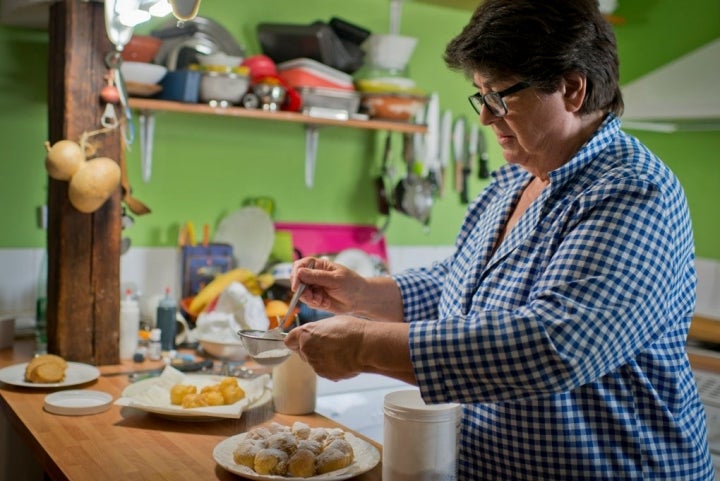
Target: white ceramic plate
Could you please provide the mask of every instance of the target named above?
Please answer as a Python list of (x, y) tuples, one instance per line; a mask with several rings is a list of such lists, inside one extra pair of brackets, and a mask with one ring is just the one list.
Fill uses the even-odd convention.
[(343, 480), (357, 476), (370, 470), (376, 466), (380, 460), (380, 453), (373, 445), (349, 433), (345, 433), (345, 439), (352, 445), (354, 452), (354, 460), (352, 464), (345, 468), (327, 473), (306, 478), (271, 475), (262, 475), (245, 466), (236, 464), (233, 458), (233, 450), (248, 434), (242, 433), (226, 439), (219, 443), (213, 450), (213, 456), (216, 462), (225, 469), (233, 473), (248, 479), (264, 481), (269, 480), (298, 481), (314, 480), (335, 481)]
[(39, 383), (27, 382), (25, 379), (25, 371), (28, 363), (22, 363), (0, 369), (0, 381), (12, 385), (33, 388), (52, 388), (73, 386), (93, 381), (99, 377), (100, 371), (94, 366), (87, 364), (72, 362), (68, 362), (68, 366), (66, 372), (64, 381), (56, 383)]
[(114, 398), (109, 394), (101, 391), (91, 390), (68, 390), (52, 393), (45, 397), (44, 404), (45, 410), (54, 414), (65, 415), (88, 415), (95, 414), (108, 410)]
[(371, 256), (362, 250), (355, 248), (351, 248), (342, 251), (337, 254), (334, 259), (335, 262), (355, 271), (363, 277), (370, 277), (376, 274), (375, 264)]
[(213, 238), (214, 242), (225, 243), (232, 245), (237, 267), (246, 268), (257, 274), (264, 268), (272, 249), (275, 235), (274, 225), (268, 213), (260, 207), (248, 206), (233, 212), (226, 216), (220, 221)]
[[(170, 389), (175, 382), (163, 383), (163, 376), (145, 379), (132, 384), (124, 389), (121, 396), (114, 404), (132, 407), (147, 412), (157, 414), (170, 419), (185, 421), (204, 421), (225, 418), (239, 419), (243, 412), (271, 401), (272, 393), (269, 387), (269, 376), (265, 375), (258, 378), (247, 380), (238, 378), (238, 384), (246, 391), (247, 397), (231, 405), (211, 406), (200, 408), (185, 408), (170, 403)], [(199, 389), (205, 386), (215, 384), (221, 381), (224, 376), (208, 375), (184, 375), (180, 383), (197, 385)]]

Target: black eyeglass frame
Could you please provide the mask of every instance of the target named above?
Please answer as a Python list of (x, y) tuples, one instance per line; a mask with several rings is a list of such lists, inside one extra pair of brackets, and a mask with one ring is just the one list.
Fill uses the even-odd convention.
[[(485, 105), (494, 116), (501, 118), (508, 114), (508, 108), (503, 98), (507, 96), (530, 87), (530, 84), (523, 82), (519, 82), (499, 92), (491, 91), (484, 95), (478, 92), (473, 94), (468, 97), (469, 102), (477, 114), (481, 115), (481, 106)], [(495, 104), (502, 106), (503, 110), (502, 112), (496, 111), (495, 105), (488, 104), (485, 99), (489, 97), (493, 99)]]

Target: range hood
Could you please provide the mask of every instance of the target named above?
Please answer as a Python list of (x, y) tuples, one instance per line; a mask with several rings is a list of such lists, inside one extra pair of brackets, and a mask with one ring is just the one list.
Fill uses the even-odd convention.
[(625, 111), (622, 117), (624, 128), (663, 132), (720, 130), (720, 50), (720, 37), (696, 50), (667, 64), (660, 68), (621, 87), (625, 104)]

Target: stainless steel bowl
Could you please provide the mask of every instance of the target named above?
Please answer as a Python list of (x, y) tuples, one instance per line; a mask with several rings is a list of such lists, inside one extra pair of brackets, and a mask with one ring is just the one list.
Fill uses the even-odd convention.
[(284, 345), (284, 340), (287, 334), (282, 332), (282, 337), (279, 338), (267, 331), (255, 330), (240, 330), (236, 333), (240, 336), (242, 342), (247, 350), (249, 355), (259, 364), (264, 365), (276, 365), (282, 363), (291, 355), (292, 351)]

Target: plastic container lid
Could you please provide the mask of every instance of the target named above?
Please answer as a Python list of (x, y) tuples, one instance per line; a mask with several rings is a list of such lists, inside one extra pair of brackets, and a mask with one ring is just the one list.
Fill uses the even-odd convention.
[(417, 422), (437, 422), (456, 421), (460, 413), (460, 404), (454, 403), (426, 404), (421, 398), (419, 390), (415, 389), (392, 392), (386, 395), (384, 399), (384, 411), (385, 415), (399, 419)]
[(354, 89), (353, 77), (339, 70), (317, 61), (309, 58), (297, 58), (277, 65), (279, 75), (289, 83), (294, 86), (320, 86), (350, 89)]

